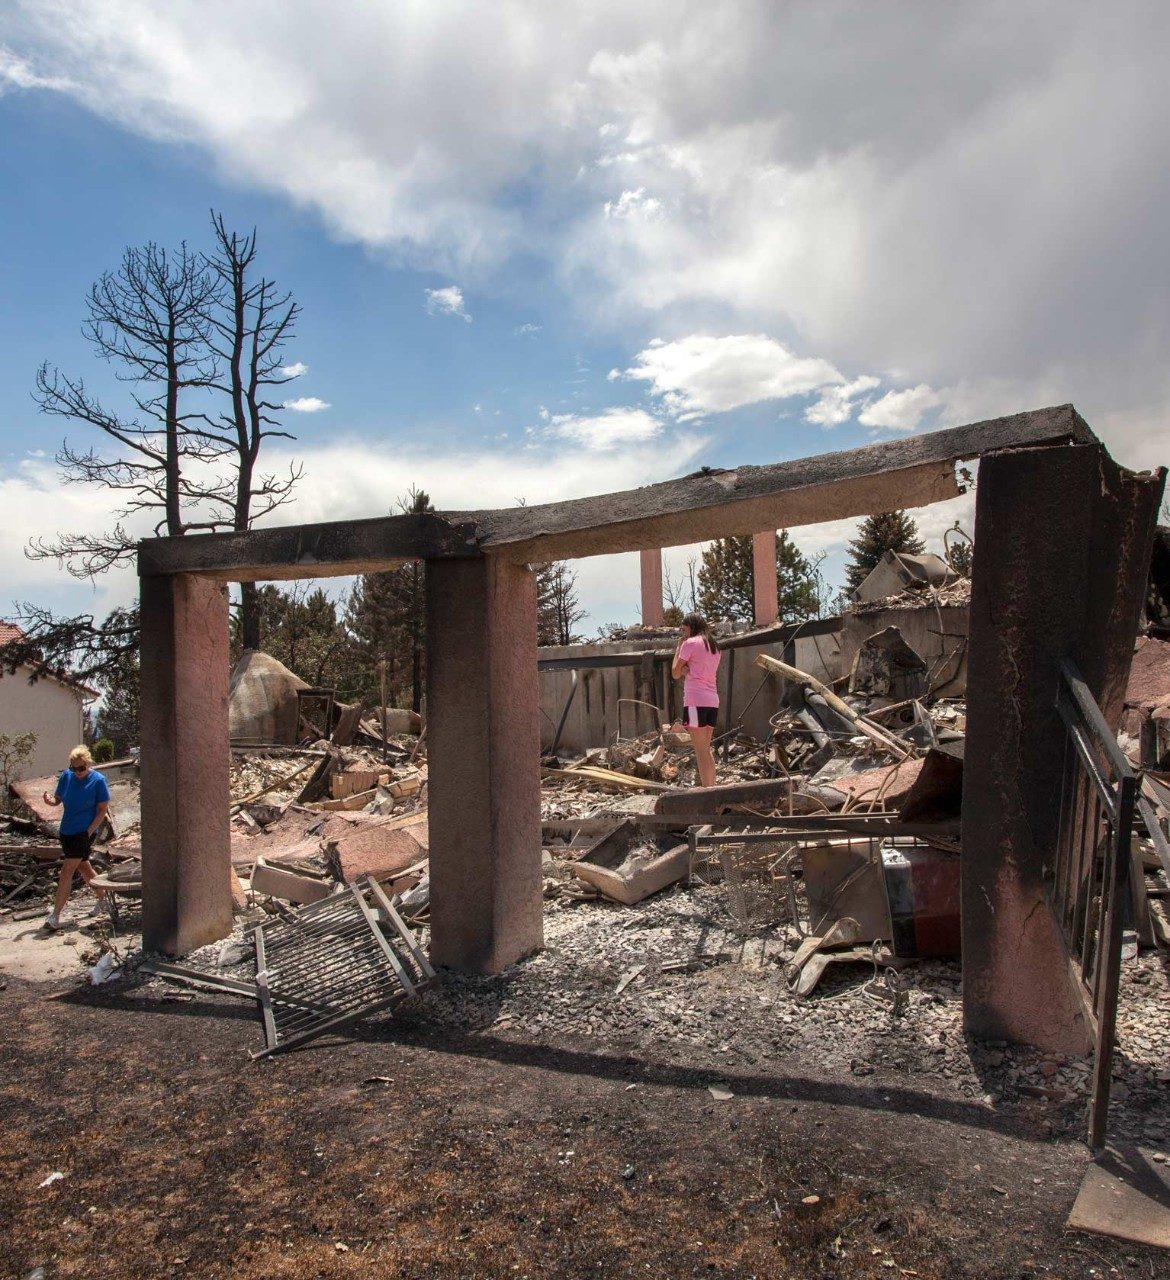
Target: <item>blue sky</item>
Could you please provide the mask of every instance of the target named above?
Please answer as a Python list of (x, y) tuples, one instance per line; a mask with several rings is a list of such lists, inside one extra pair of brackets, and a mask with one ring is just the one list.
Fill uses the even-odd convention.
[[(63, 426), (40, 417), (29, 393), (45, 358), (115, 398), (120, 392), (79, 335), (87, 287), (133, 243), (208, 245), (207, 209), (260, 234), (262, 266), (302, 303), (302, 323), (286, 357), (308, 367), (287, 394), (329, 406), (285, 415), (307, 472), (287, 519), (339, 518), (384, 512), (414, 482), (449, 507), (544, 501), (646, 483), (707, 465), (773, 461), (1059, 401), (1074, 400), (1124, 463), (1146, 467), (1164, 461), (1170, 324), (1164, 230), (1169, 125), (1157, 56), (1168, 23), (1163, 7), (1135, 3), (1062, 21), (990, 1), (964, 10), (747, 4), (584, 6), (570, 18), (522, 3), (489, 19), (477, 6), (437, 1), (425, 11), (369, 3), (329, 11), (306, 0), (147, 4), (142, 0), (29, 0), (0, 15), (0, 491), (8, 518), (0, 542), (0, 613), (15, 599), (102, 610), (134, 591), (127, 574), (84, 585), (19, 553), (29, 537), (111, 521), (109, 497), (59, 487), (51, 460)], [(623, 557), (577, 565), (592, 625), (636, 616), (636, 560)], [(848, 525), (795, 532), (836, 576)], [(972, 510), (969, 499), (923, 514), (928, 541)], [(668, 553), (675, 572), (693, 550)]]

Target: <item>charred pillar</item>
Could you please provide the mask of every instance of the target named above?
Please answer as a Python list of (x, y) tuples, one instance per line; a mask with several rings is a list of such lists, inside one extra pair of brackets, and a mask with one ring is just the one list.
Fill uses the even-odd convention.
[(777, 539), (775, 529), (753, 534), (753, 585), (754, 621), (756, 626), (768, 626), (778, 621), (778, 585), (776, 565)]
[(178, 956), (227, 935), (232, 929), (229, 798), (228, 690), (229, 672), (227, 591), (223, 584), (188, 574), (141, 578), (141, 816), (144, 949)]
[(641, 549), (640, 556), (641, 615), (642, 625), (646, 627), (661, 627), (664, 623), (662, 560), (661, 549)]
[(527, 567), (484, 557), (429, 561), (426, 577), (428, 700), (428, 786), (432, 962), (470, 972), (494, 973), (543, 945), (543, 916), (540, 837), (539, 710), (536, 641), (536, 591), (534, 575)]
[(1084, 1017), (1070, 974), (1068, 955), (1047, 902), (1044, 871), (1051, 863), (1059, 822), (1065, 732), (1055, 708), (1059, 658), (1072, 656), (1112, 727), (1118, 723), (1142, 600), (1163, 475), (1135, 475), (1115, 466), (1102, 447), (1096, 443), (1020, 449), (986, 456), (980, 464), (972, 590), (962, 837), (962, 936), (965, 1027), (974, 1036), (1027, 1043), (1053, 1051), (1083, 1052), (1089, 1047)]

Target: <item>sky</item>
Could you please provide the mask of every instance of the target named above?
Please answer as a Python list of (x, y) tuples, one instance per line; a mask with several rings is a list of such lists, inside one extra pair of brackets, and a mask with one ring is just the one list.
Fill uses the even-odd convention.
[[(1168, 460), (1170, 126), (1165, 69), (1170, 7), (1152, 0), (999, 2), (712, 0), (574, 5), (213, 0), (12, 0), (0, 9), (0, 581), (0, 614), (19, 600), (100, 613), (134, 595), (128, 572), (83, 583), (22, 553), (31, 538), (114, 523), (110, 494), (61, 484), (55, 450), (100, 442), (39, 413), (31, 394), (37, 367), (47, 359), (122, 409), (126, 393), (81, 337), (85, 292), (133, 244), (210, 246), (209, 209), (259, 236), (261, 267), (301, 303), (284, 423), (296, 443), (273, 442), (267, 462), (303, 461), (297, 496), (270, 523), (382, 515), (414, 485), (445, 509), (534, 503), (637, 486), (708, 467), (779, 461), (1071, 400), (1124, 465), (1150, 468)], [(575, 562), (587, 628), (638, 617), (638, 559), (627, 555)], [(838, 580), (853, 521), (793, 531), (796, 542)], [(918, 513), (930, 549), (956, 518), (972, 529), (971, 497)], [(693, 547), (666, 552), (667, 571), (680, 575)]]

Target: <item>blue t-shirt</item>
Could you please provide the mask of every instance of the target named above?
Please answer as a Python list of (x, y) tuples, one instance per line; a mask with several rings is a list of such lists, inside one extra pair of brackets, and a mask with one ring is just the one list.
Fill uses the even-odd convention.
[(110, 794), (106, 778), (98, 771), (91, 767), (84, 776), (78, 776), (68, 769), (62, 772), (57, 785), (56, 794), (63, 802), (63, 815), (60, 825), (60, 834), (73, 835), (86, 831), (95, 819), (98, 803), (110, 801)]

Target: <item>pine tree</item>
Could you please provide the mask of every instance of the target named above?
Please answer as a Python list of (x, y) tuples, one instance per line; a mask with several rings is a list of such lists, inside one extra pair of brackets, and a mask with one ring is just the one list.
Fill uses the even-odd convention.
[(349, 635), (337, 615), (337, 604), (320, 588), (311, 588), (300, 582), (286, 591), (268, 583), (256, 592), (256, 615), (262, 649), (311, 686), (335, 689), (342, 698), (350, 698), (355, 691), (351, 671)]
[[(700, 612), (708, 619), (726, 618), (750, 621), (754, 619), (753, 542), (752, 535), (737, 535), (715, 540), (704, 549), (698, 573), (697, 604)], [(781, 620), (790, 621), (813, 616), (819, 611), (819, 598), (814, 567), (793, 542), (785, 529), (777, 537), (776, 560), (778, 611)]]
[[(103, 671), (97, 682), (102, 694), (102, 706), (97, 710), (95, 736), (111, 739), (115, 746), (115, 758), (124, 756), (130, 748), (138, 745), (140, 736), (140, 668), (138, 651), (119, 653)], [(115, 608), (103, 623), (103, 630), (117, 632), (129, 627), (137, 631), (139, 626), (139, 610), (135, 607), (129, 610)]]
[[(411, 707), (414, 711), (421, 711), (425, 672), (425, 567), (416, 560), (396, 570), (362, 575), (352, 592), (344, 620), (351, 636), (358, 693), (372, 703), (380, 698), (379, 660), (387, 661), (387, 697), (390, 705)], [(397, 505), (404, 514), (420, 514), (433, 510), (428, 494), (413, 488)]]
[(419, 561), (394, 570), (362, 575), (355, 586), (347, 607), (345, 621), (351, 635), (355, 660), (355, 677), (361, 696), (372, 703), (380, 698), (379, 661), (387, 661), (387, 697), (390, 705), (411, 707), (420, 711), (424, 680), (425, 631), (424, 568)]
[(566, 645), (578, 642), (582, 638), (574, 633), (575, 626), (585, 615), (576, 595), (576, 577), (565, 560), (539, 565), (536, 570), (537, 600), (537, 644), (542, 645)]
[(920, 555), (925, 549), (914, 520), (901, 510), (868, 516), (858, 527), (858, 537), (849, 543), (850, 561), (846, 568), (846, 590), (852, 594), (874, 568), (887, 550)]

